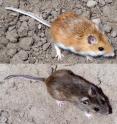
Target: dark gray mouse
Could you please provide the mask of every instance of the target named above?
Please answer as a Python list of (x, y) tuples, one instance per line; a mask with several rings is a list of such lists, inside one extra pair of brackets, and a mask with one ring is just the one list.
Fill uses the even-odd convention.
[(5, 78), (5, 80), (8, 79), (15, 77), (21, 77), (36, 80), (44, 81), (47, 87), (47, 90), (50, 95), (59, 102), (57, 102), (60, 106), (63, 102), (67, 101), (74, 104), (74, 105), (78, 106), (81, 110), (85, 111), (87, 116), (89, 117), (92, 115), (88, 113), (90, 113), (110, 114), (112, 109), (111, 108), (108, 98), (105, 96), (101, 88), (100, 88), (92, 83), (88, 81), (82, 77), (73, 73), (72, 71), (68, 70), (59, 70), (54, 72), (47, 78), (42, 78), (26, 75), (10, 75)]

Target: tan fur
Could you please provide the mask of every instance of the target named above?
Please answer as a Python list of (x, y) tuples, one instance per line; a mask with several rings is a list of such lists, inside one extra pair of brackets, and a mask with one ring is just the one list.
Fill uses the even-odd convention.
[[(96, 53), (98, 53), (99, 52), (98, 47), (104, 47), (105, 51), (107, 54), (112, 52), (113, 50), (112, 46), (111, 45), (108, 41), (107, 37), (97, 28), (96, 29), (96, 25), (91, 21), (74, 13), (70, 12), (68, 12), (61, 15), (52, 23), (51, 28), (51, 32), (53, 39), (55, 43), (61, 43), (65, 45), (63, 46), (69, 47), (73, 47), (77, 52), (81, 52), (94, 51)], [(96, 37), (97, 43), (92, 45), (88, 44), (87, 39), (89, 35), (92, 35)]]

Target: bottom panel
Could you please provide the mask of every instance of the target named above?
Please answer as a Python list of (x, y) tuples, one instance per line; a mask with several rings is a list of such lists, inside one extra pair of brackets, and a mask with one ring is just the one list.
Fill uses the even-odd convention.
[[(66, 65), (57, 65), (57, 66), (41, 64), (37, 65), (5, 65), (1, 64), (0, 67), (0, 123), (17, 124), (88, 124), (86, 123), (95, 124), (117, 124), (117, 65), (108, 65), (110, 64), (105, 65), (93, 64), (89, 65), (83, 64), (74, 65), (70, 66)], [(41, 81), (36, 81), (32, 79), (29, 79), (17, 77), (6, 80), (3, 79), (7, 76), (15, 74), (26, 75), (48, 78), (52, 73), (52, 71), (56, 71), (62, 69), (67, 69), (84, 78), (84, 79), (80, 80), (81, 79), (74, 75), (71, 75), (74, 77), (72, 78), (61, 72), (58, 76), (63, 76), (63, 78), (57, 79), (58, 83), (62, 84), (67, 81), (68, 85), (64, 85), (64, 89), (62, 91), (57, 83), (53, 88), (58, 88), (57, 92), (52, 92), (55, 96), (59, 95), (64, 98), (64, 105), (60, 101), (56, 103), (56, 99), (52, 98), (47, 89), (45, 82)], [(107, 102), (104, 96), (95, 89), (95, 85), (96, 86), (101, 87), (104, 93), (108, 98), (110, 102), (110, 106), (112, 110), (109, 115), (107, 112), (105, 115), (104, 111), (106, 111), (103, 107), (107, 105), (106, 102)], [(94, 87), (86, 83), (88, 81), (94, 84)], [(72, 81), (76, 83), (75, 86), (71, 85)], [(78, 86), (77, 84), (84, 83)], [(90, 108), (94, 110), (95, 109), (94, 113)], [(48, 82), (51, 84), (52, 81)], [(77, 95), (78, 97), (78, 103), (77, 100)], [(69, 89), (74, 89), (70, 91)], [(86, 82), (83, 80), (86, 79)], [(80, 90), (77, 89), (80, 87)], [(65, 94), (62, 92), (65, 91)], [(101, 103), (102, 109), (100, 106)], [(60, 91), (58, 94), (58, 90)], [(66, 87), (68, 90), (67, 92)], [(71, 84), (69, 82), (70, 82), (71, 80)], [(67, 103), (66, 101), (67, 98)]]

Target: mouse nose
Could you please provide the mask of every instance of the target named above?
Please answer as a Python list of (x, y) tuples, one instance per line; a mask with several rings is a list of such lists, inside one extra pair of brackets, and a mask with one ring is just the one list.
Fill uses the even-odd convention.
[(104, 114), (106, 115), (112, 114), (112, 108), (110, 111), (110, 108), (107, 112), (107, 113)]
[(108, 53), (103, 56), (107, 57), (114, 57), (115, 55), (115, 53), (113, 52), (109, 53)]

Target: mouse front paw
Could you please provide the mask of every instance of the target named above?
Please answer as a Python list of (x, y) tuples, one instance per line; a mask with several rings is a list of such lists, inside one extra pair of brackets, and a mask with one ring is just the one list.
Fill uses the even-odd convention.
[(92, 118), (92, 114), (88, 112), (85, 112), (85, 116), (89, 118), (89, 119)]
[(62, 60), (62, 56), (63, 58), (64, 56), (61, 52), (60, 48), (56, 45), (54, 45), (56, 52), (56, 58), (57, 56), (58, 60)]
[(61, 107), (65, 104), (64, 101), (60, 101), (56, 100), (57, 105), (60, 107)]
[(90, 62), (94, 62), (92, 61), (94, 60), (93, 57), (89, 56), (86, 56), (86, 60)]
[(61, 52), (60, 54), (56, 54), (56, 58), (59, 60), (62, 60), (62, 56), (63, 58), (64, 56)]

